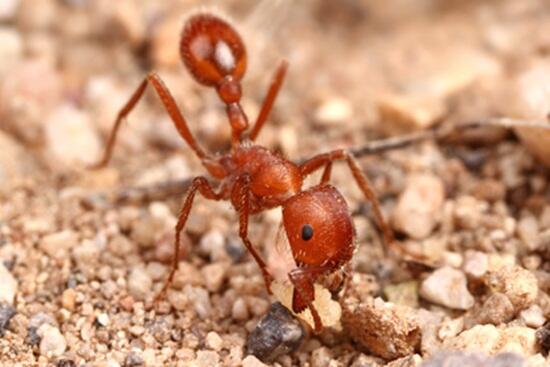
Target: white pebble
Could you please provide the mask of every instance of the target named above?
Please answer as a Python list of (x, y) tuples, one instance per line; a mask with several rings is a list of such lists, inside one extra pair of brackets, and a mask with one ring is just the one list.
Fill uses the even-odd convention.
[(485, 253), (477, 251), (467, 251), (465, 254), (465, 259), (463, 269), (467, 275), (475, 278), (479, 278), (483, 276), (487, 271), (489, 263), (488, 257)]
[(52, 326), (48, 324), (44, 324), (38, 329), (37, 334), (41, 337), (40, 346), (40, 354), (47, 357), (54, 357), (62, 355), (65, 351), (67, 347), (67, 343), (64, 337), (61, 333), (57, 327)]
[(430, 234), (440, 219), (440, 215), (445, 197), (444, 188), (441, 179), (434, 175), (426, 174), (419, 174), (410, 178), (404, 191), (399, 197), (396, 208), (393, 214), (393, 224), (399, 229), (415, 239), (423, 239), (430, 235)]
[(544, 324), (546, 320), (543, 312), (541, 308), (537, 305), (533, 305), (528, 308), (520, 312), (520, 318), (524, 321), (525, 325), (534, 328), (539, 328)]
[(219, 357), (218, 353), (214, 351), (209, 351), (201, 350), (197, 352), (197, 356), (195, 360), (196, 366), (201, 367), (210, 367), (219, 365)]
[(106, 326), (109, 325), (110, 321), (109, 317), (106, 313), (102, 313), (98, 315), (96, 319), (98, 323), (102, 326)]
[(224, 281), (226, 272), (226, 266), (221, 263), (216, 263), (212, 264), (205, 265), (201, 270), (202, 274), (205, 281), (206, 288), (211, 292), (215, 292), (219, 291)]
[(16, 280), (4, 265), (0, 261), (0, 303), (5, 303), (13, 305), (16, 292), (17, 292), (18, 285)]
[(353, 111), (352, 106), (348, 100), (341, 98), (331, 98), (321, 104), (315, 112), (315, 117), (320, 123), (328, 125), (335, 124), (345, 121), (352, 117)]
[(140, 267), (135, 267), (131, 272), (128, 278), (128, 290), (131, 295), (136, 299), (143, 300), (151, 291), (152, 286), (153, 282), (149, 275), (144, 269)]
[(10, 20), (14, 18), (17, 12), (20, 2), (20, 0), (3, 0), (1, 1), (0, 2), (0, 20), (3, 21)]
[(243, 358), (242, 365), (244, 367), (266, 367), (269, 366), (263, 363), (254, 356), (252, 355), (248, 355), (244, 360)]
[(223, 345), (223, 340), (219, 335), (218, 333), (212, 331), (207, 334), (205, 342), (207, 348), (211, 349), (215, 351), (219, 351), (222, 349)]
[(187, 285), (184, 289), (184, 293), (194, 307), (198, 315), (202, 320), (207, 319), (210, 315), (212, 309), (211, 305), (208, 291), (204, 288)]
[(97, 133), (94, 129), (89, 116), (74, 107), (70, 105), (65, 105), (56, 109), (46, 118), (45, 129), (47, 148), (53, 159), (52, 161), (63, 166), (71, 166), (77, 164), (91, 164), (97, 162), (100, 156), (102, 149)]
[(246, 320), (249, 318), (249, 314), (245, 300), (243, 298), (239, 298), (237, 299), (236, 299), (232, 307), (232, 318), (235, 320), (241, 321)]
[(474, 299), (466, 287), (466, 276), (460, 271), (447, 266), (437, 270), (424, 280), (420, 289), (420, 295), (427, 300), (431, 302), (455, 309), (460, 309), (465, 310), (471, 308), (474, 304)]
[(518, 234), (521, 239), (524, 246), (527, 251), (531, 252), (536, 251), (540, 243), (539, 238), (539, 232), (538, 223), (537, 219), (533, 216), (526, 216), (519, 220), (517, 227)]
[(39, 246), (46, 254), (55, 259), (61, 259), (68, 254), (66, 253), (78, 244), (78, 235), (74, 231), (70, 230), (65, 230), (58, 232), (54, 233), (44, 236), (40, 242), (39, 241)]

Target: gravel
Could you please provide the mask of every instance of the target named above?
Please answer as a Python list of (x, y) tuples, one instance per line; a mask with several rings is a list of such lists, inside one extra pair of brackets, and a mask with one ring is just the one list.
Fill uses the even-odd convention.
[(10, 321), (16, 314), (17, 313), (15, 309), (11, 306), (3, 304), (0, 304), (0, 336), (1, 338), (4, 334), (7, 327), (8, 328)]
[(0, 262), (0, 303), (13, 304), (18, 287), (17, 281), (4, 265)]
[(474, 299), (467, 289), (466, 278), (463, 272), (447, 266), (437, 270), (422, 282), (420, 289), (420, 294), (425, 300), (451, 308), (465, 310), (471, 308), (474, 304)]
[(252, 355), (265, 362), (270, 362), (274, 360), (278, 357), (289, 353), (295, 350), (300, 346), (305, 335), (305, 330), (286, 308), (279, 303), (274, 303), (266, 315), (260, 321), (250, 334), (247, 341), (246, 347), (247, 353)]

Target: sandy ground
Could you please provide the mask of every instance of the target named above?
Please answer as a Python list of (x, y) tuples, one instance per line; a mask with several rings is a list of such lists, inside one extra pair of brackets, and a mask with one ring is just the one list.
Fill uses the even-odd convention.
[[(177, 48), (182, 22), (199, 1), (81, 0), (1, 0), (0, 15), (0, 366), (249, 366), (436, 366), (483, 366), (548, 366), (550, 298), (550, 188), (548, 181), (550, 134), (545, 128), (484, 128), (446, 142), (429, 141), (381, 154), (361, 157), (360, 164), (371, 180), (401, 246), (426, 256), (425, 264), (414, 264), (385, 254), (369, 208), (344, 164), (335, 166), (332, 183), (346, 196), (355, 223), (357, 250), (352, 261), (353, 275), (348, 294), (333, 296), (343, 314), (339, 325), (317, 335), (282, 309), (270, 308), (275, 299), (266, 292), (259, 269), (240, 244), (237, 218), (229, 204), (197, 199), (181, 245), (185, 253), (168, 298), (155, 307), (152, 299), (161, 288), (171, 260), (174, 222), (184, 192), (161, 199), (118, 203), (115, 196), (131, 187), (151, 186), (204, 174), (199, 162), (180, 139), (154, 93), (149, 92), (124, 124), (111, 164), (94, 172), (84, 167), (98, 160), (116, 114), (148, 71), (156, 70), (172, 91), (197, 138), (205, 148), (216, 153), (229, 148), (230, 130), (216, 93), (196, 84), (182, 67)], [(273, 72), (281, 59), (290, 61), (289, 73), (259, 142), (296, 161), (330, 149), (361, 146), (375, 139), (499, 116), (545, 123), (550, 109), (550, 4), (544, 0), (504, 1), (366, 0), (330, 2), (309, 0), (297, 3), (289, 1), (226, 1), (217, 9), (231, 18), (246, 42), (249, 58), (242, 105), (252, 120), (257, 114)], [(278, 278), (284, 279), (288, 251), (279, 233), (280, 214), (276, 209), (253, 218), (249, 234)], [(290, 341), (257, 346), (260, 336), (294, 326)]]

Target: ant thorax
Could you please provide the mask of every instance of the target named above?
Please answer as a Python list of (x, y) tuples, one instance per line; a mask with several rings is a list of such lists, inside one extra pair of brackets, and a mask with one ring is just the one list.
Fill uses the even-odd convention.
[(275, 153), (261, 146), (248, 144), (244, 144), (235, 148), (231, 153), (232, 162), (237, 169), (233, 173), (234, 176), (239, 176), (243, 174), (248, 174), (250, 178), (250, 192), (262, 207), (266, 208), (280, 205), (288, 199), (301, 191), (303, 181), (299, 169), (294, 163)]

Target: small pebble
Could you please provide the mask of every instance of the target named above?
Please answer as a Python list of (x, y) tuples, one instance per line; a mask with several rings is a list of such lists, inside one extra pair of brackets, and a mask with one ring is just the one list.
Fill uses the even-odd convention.
[(16, 310), (12, 306), (3, 304), (0, 304), (0, 337), (4, 336), (5, 330), (9, 325), (10, 321), (16, 314)]
[(524, 310), (519, 313), (520, 319), (524, 322), (526, 326), (534, 328), (538, 328), (542, 326), (546, 319), (542, 310), (541, 307), (535, 304)]
[(341, 123), (349, 119), (353, 115), (353, 110), (351, 104), (348, 100), (341, 98), (332, 98), (325, 101), (319, 106), (315, 112), (315, 116), (316, 120), (322, 124), (327, 125), (333, 125)]
[(20, 0), (2, 0), (0, 3), (0, 21), (8, 21), (12, 20), (15, 16), (17, 12), (20, 2)]
[(504, 266), (497, 270), (489, 273), (486, 276), (486, 282), (489, 288), (494, 292), (499, 292), (506, 295), (514, 306), (516, 313), (528, 307), (534, 303), (538, 293), (538, 282), (534, 274), (527, 270), (526, 270), (519, 266)]
[[(13, 67), (16, 66), (22, 55), (24, 48), (24, 44), (20, 33), (11, 27), (0, 27), (0, 41), (3, 46), (0, 51), (0, 56), (2, 60), (0, 64), (0, 73), (2, 75)], [(5, 10), (3, 5), (0, 5), (0, 20), (2, 17), (2, 12)], [(11, 0), (7, 0), (9, 4)]]
[(55, 259), (62, 259), (67, 256), (68, 251), (74, 247), (78, 244), (78, 237), (77, 233), (71, 230), (66, 230), (54, 233), (44, 236), (39, 243), (39, 247), (47, 254), (51, 257)]
[(540, 244), (538, 222), (534, 216), (530, 215), (520, 219), (517, 226), (518, 235), (522, 241), (525, 248), (528, 252), (532, 252), (537, 250)]
[(431, 302), (455, 309), (460, 309), (465, 310), (471, 308), (474, 304), (474, 299), (467, 289), (465, 275), (460, 271), (447, 266), (437, 270), (422, 282), (420, 289), (420, 295), (425, 299)]
[(135, 267), (130, 273), (128, 280), (128, 291), (135, 299), (142, 300), (152, 293), (151, 292), (153, 282), (146, 270), (141, 267)]
[(1, 261), (0, 263), (0, 303), (5, 303), (9, 305), (13, 305), (16, 293), (18, 288), (18, 284), (16, 280), (10, 272), (4, 265)]
[(89, 116), (83, 112), (70, 105), (62, 105), (53, 111), (51, 115), (46, 117), (45, 128), (46, 142), (48, 151), (52, 159), (47, 161), (58, 166), (64, 166), (92, 164), (98, 161), (102, 150), (100, 142)]
[(438, 352), (430, 358), (422, 363), (419, 367), (527, 367), (528, 365), (527, 361), (520, 356), (512, 353), (504, 353), (489, 357), (479, 353), (466, 351), (446, 351), (442, 352)]
[(385, 287), (383, 291), (389, 302), (414, 308), (418, 307), (418, 281), (408, 281), (402, 283), (396, 284), (392, 284)]
[(249, 318), (249, 314), (247, 306), (245, 301), (242, 297), (238, 297), (233, 304), (232, 309), (232, 318), (237, 321), (243, 321), (248, 319)]
[(467, 276), (475, 278), (479, 278), (483, 276), (487, 272), (488, 268), (489, 261), (487, 256), (485, 253), (478, 251), (466, 251), (465, 255), (465, 259), (463, 269)]
[(477, 325), (472, 328), (464, 331), (457, 336), (444, 341), (444, 346), (446, 349), (469, 350), (474, 350), (490, 354), (498, 346), (501, 336), (499, 330), (493, 325)]
[(325, 347), (319, 347), (312, 352), (311, 357), (311, 366), (314, 367), (320, 367), (329, 366), (333, 358), (333, 356), (329, 348)]
[(61, 333), (57, 327), (52, 326), (48, 324), (43, 324), (38, 330), (38, 334), (41, 338), (40, 347), (39, 347), (41, 355), (48, 357), (53, 357), (62, 355), (65, 351), (67, 347), (67, 343), (64, 337)]
[[(534, 58), (536, 61), (528, 63), (526, 67), (514, 76), (513, 92), (514, 100), (512, 105), (513, 111), (509, 112), (514, 115), (514, 117), (522, 119), (531, 119), (544, 121), (550, 110), (550, 65), (547, 60)], [(550, 132), (546, 129), (531, 127), (521, 127), (515, 129), (516, 134), (518, 135), (525, 148), (535, 156), (542, 163), (550, 168)]]
[(201, 270), (205, 283), (206, 288), (211, 292), (218, 292), (220, 289), (225, 279), (226, 272), (227, 266), (221, 263), (212, 263), (214, 264), (209, 264), (203, 267)]
[(486, 299), (478, 313), (475, 317), (479, 324), (485, 324), (489, 323), (494, 325), (498, 325), (510, 321), (514, 317), (515, 313), (514, 307), (506, 295), (497, 292), (492, 294)]
[(144, 361), (140, 354), (139, 354), (135, 352), (130, 352), (126, 357), (124, 365), (126, 367), (135, 367), (144, 366)]
[(249, 355), (243, 359), (242, 362), (242, 367), (267, 367), (269, 366), (265, 364), (260, 361), (259, 359), (252, 355)]
[(61, 298), (62, 306), (66, 309), (70, 311), (74, 311), (76, 303), (76, 293), (74, 289), (72, 288), (67, 288), (63, 293)]
[(214, 332), (209, 332), (206, 337), (205, 341), (206, 347), (215, 351), (220, 351), (222, 348), (223, 344), (223, 340), (219, 335), (218, 333)]
[(442, 216), (440, 214), (445, 197), (444, 188), (441, 179), (434, 175), (428, 174), (414, 175), (408, 180), (406, 188), (400, 196), (392, 216), (394, 227), (405, 233), (409, 236), (416, 239), (422, 239), (428, 237)]
[(342, 319), (342, 324), (344, 328), (354, 341), (374, 354), (385, 359), (394, 359), (412, 354), (420, 346), (421, 338), (421, 330), (414, 309), (408, 307), (385, 302), (380, 298), (360, 301), (354, 297), (349, 297), (344, 301)]
[(270, 362), (276, 359), (280, 356), (293, 352), (300, 346), (305, 335), (305, 331), (301, 325), (283, 305), (276, 301), (271, 307), (269, 311), (260, 321), (254, 329), (249, 335), (246, 344), (246, 348), (247, 354), (253, 355), (264, 362)]
[(206, 289), (199, 287), (193, 287), (189, 285), (184, 288), (183, 293), (190, 301), (198, 315), (203, 320), (208, 318), (211, 314), (212, 308), (208, 291)]
[(98, 324), (104, 327), (108, 325), (109, 325), (110, 321), (109, 317), (106, 313), (102, 313), (97, 316), (96, 320)]
[(213, 351), (210, 351), (201, 350), (197, 351), (197, 356), (194, 362), (195, 362), (198, 367), (209, 367), (218, 366), (219, 364), (219, 360), (220, 358), (217, 352)]

